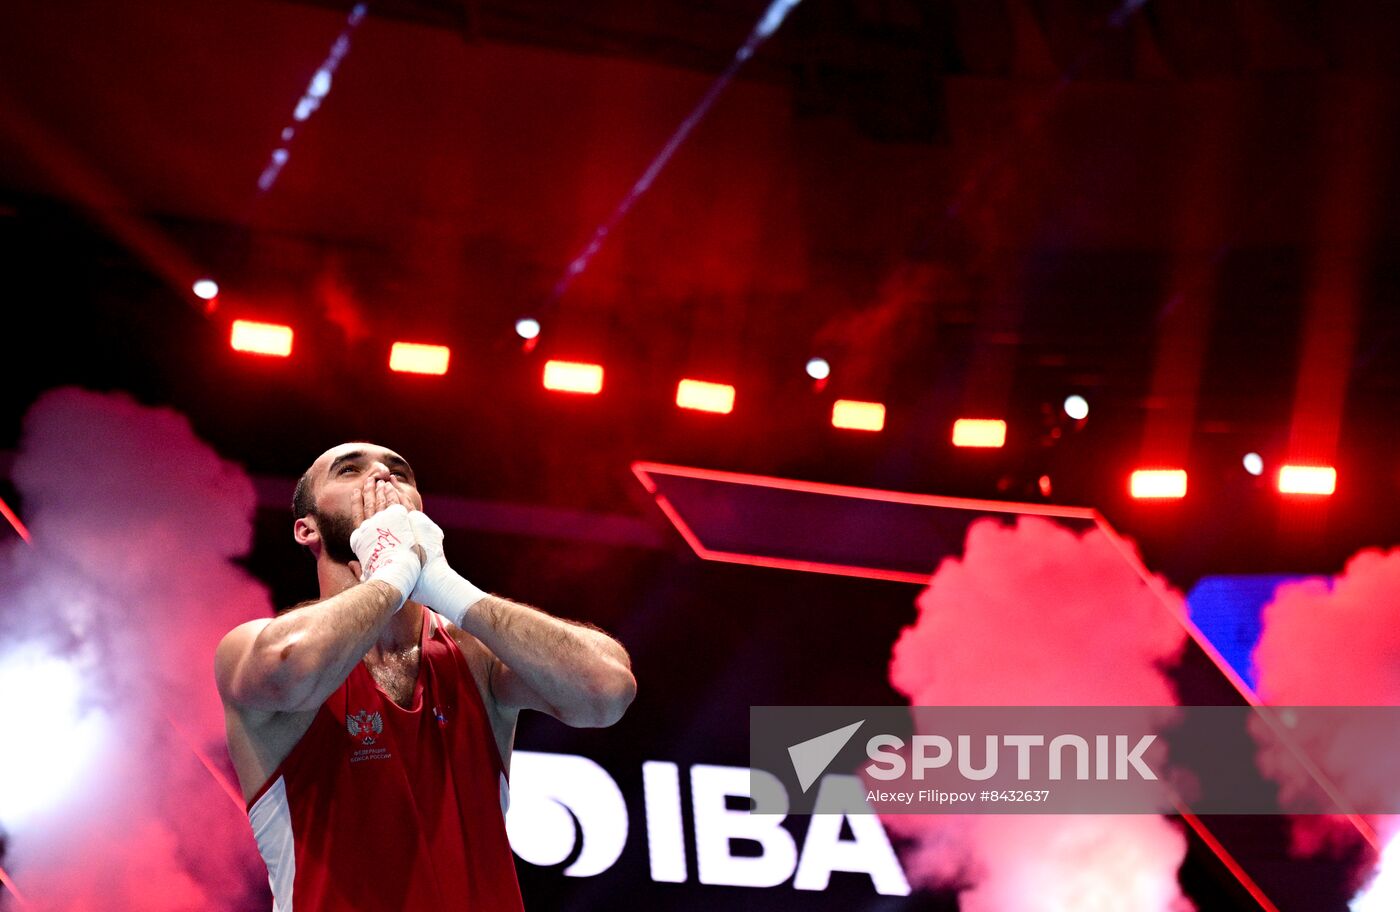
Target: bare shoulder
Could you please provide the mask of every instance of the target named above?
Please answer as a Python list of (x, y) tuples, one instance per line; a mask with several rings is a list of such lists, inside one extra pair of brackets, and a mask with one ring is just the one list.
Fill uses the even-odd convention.
[(221, 652), (237, 644), (245, 643), (253, 638), (265, 627), (271, 622), (272, 618), (268, 617), (260, 617), (245, 622), (235, 627), (224, 636), (219, 646)]
[(226, 634), (216, 650), (215, 669), (219, 692), (224, 705), (225, 727), (228, 750), (245, 799), (250, 800), (311, 726), (318, 710), (290, 712), (258, 708), (238, 698), (238, 694), (247, 689), (249, 672), (245, 662), (252, 653), (256, 639), (273, 619), (259, 618), (237, 626)]
[(219, 643), (215, 655), (215, 675), (221, 697), (228, 703), (235, 679), (242, 661), (249, 653), (257, 637), (272, 619), (264, 617), (251, 620), (239, 625), (228, 632)]

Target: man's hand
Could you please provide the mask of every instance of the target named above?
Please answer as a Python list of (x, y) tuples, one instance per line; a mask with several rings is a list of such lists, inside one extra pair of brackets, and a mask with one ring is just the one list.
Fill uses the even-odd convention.
[(421, 511), (411, 511), (407, 518), (417, 542), (423, 551), (424, 565), (410, 598), (433, 609), (447, 617), (460, 627), (468, 609), (487, 594), (456, 573), (447, 563), (443, 549), (444, 534), (442, 529)]
[[(349, 541), (360, 563), (362, 581), (378, 580), (392, 585), (399, 594), (399, 608), (418, 582), (423, 564), (423, 549), (417, 548), (408, 510), (391, 484), (382, 480), (368, 479), (363, 487), (356, 490), (352, 498), (352, 517), (358, 524)], [(363, 515), (372, 510), (372, 514), (367, 519)]]

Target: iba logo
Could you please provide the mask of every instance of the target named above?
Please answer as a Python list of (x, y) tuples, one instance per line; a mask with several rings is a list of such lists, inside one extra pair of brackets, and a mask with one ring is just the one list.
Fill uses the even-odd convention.
[[(513, 850), (525, 861), (548, 868), (568, 863), (561, 873), (571, 877), (592, 877), (612, 868), (630, 844), (633, 851), (645, 852), (652, 881), (683, 883), (694, 877), (702, 884), (763, 888), (789, 883), (794, 890), (825, 891), (835, 870), (867, 875), (876, 894), (908, 896), (910, 887), (879, 818), (872, 814), (820, 814), (810, 817), (802, 841), (782, 824), (786, 814), (756, 814), (730, 805), (751, 797), (752, 784), (787, 795), (782, 782), (769, 772), (741, 767), (695, 764), (684, 778), (678, 763), (646, 760), (641, 769), (645, 829), (629, 841), (631, 813), (615, 778), (599, 764), (583, 756), (516, 750), (512, 756), (507, 828)], [(851, 789), (858, 779), (814, 770), (806, 787)], [(682, 814), (683, 778), (687, 780), (691, 814)], [(693, 827), (694, 860), (688, 859), (686, 827)], [(759, 851), (736, 854), (736, 847), (756, 844)]]

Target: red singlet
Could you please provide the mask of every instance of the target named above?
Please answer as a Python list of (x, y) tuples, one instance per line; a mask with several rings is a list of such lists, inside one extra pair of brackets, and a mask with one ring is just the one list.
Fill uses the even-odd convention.
[(399, 708), (377, 685), (362, 662), (319, 709), (309, 729), (249, 804), (249, 816), (259, 851), (268, 866), (275, 912), (339, 912), (344, 909), (410, 912), (523, 910), (522, 902), (504, 822), (509, 787), (483, 702), (462, 654), (434, 613), (425, 608), (420, 663), (410, 709)]

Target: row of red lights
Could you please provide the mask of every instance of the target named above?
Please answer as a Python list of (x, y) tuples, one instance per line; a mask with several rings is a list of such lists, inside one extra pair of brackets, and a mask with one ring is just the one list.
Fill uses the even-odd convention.
[[(1290, 465), (1281, 466), (1276, 478), (1276, 486), (1279, 493), (1318, 496), (1326, 496), (1335, 493), (1337, 473), (1335, 467), (1318, 465)], [(1130, 492), (1133, 497), (1141, 499), (1180, 499), (1185, 497), (1187, 489), (1187, 471), (1177, 468), (1135, 470), (1130, 477)]]
[[(240, 320), (234, 320), (230, 340), (234, 351), (287, 358), (292, 352), (293, 331), (289, 326)], [(551, 391), (588, 395), (601, 393), (605, 369), (599, 364), (550, 360), (545, 363), (542, 386)], [(395, 341), (390, 348), (389, 369), (399, 372), (435, 375), (446, 375), (451, 349), (442, 345)], [(733, 385), (685, 378), (677, 386), (676, 403), (679, 408), (726, 415), (733, 411), (736, 391)], [(1133, 498), (1160, 500), (1185, 498), (1187, 488), (1187, 472), (1179, 468), (1138, 469), (1130, 475), (1129, 490)], [(1329, 466), (1284, 465), (1277, 475), (1277, 488), (1281, 493), (1318, 496), (1330, 495), (1335, 492), (1336, 470)], [(833, 427), (877, 433), (884, 428), (885, 408), (883, 403), (838, 398), (833, 405), (831, 420)], [(1005, 445), (1006, 422), (1000, 419), (960, 418), (953, 425), (952, 442), (956, 447), (999, 448)]]
[[(278, 357), (290, 357), (294, 335), (290, 326), (234, 320), (230, 340), (231, 348), (241, 352)], [(605, 369), (599, 364), (551, 360), (545, 363), (542, 386), (551, 391), (590, 395), (601, 393)], [(396, 341), (391, 346), (389, 364), (391, 371), (432, 375), (446, 375), (450, 359), (450, 348), (442, 345)], [(677, 385), (676, 404), (680, 408), (727, 415), (733, 411), (736, 391), (733, 385), (685, 378)], [(832, 423), (837, 428), (877, 432), (883, 430), (885, 415), (884, 403), (839, 399), (833, 404)], [(985, 433), (967, 432), (964, 421), (955, 426), (954, 441), (961, 446), (1001, 446), (1004, 442), (1005, 422), (979, 422), (1000, 426), (994, 440)]]

